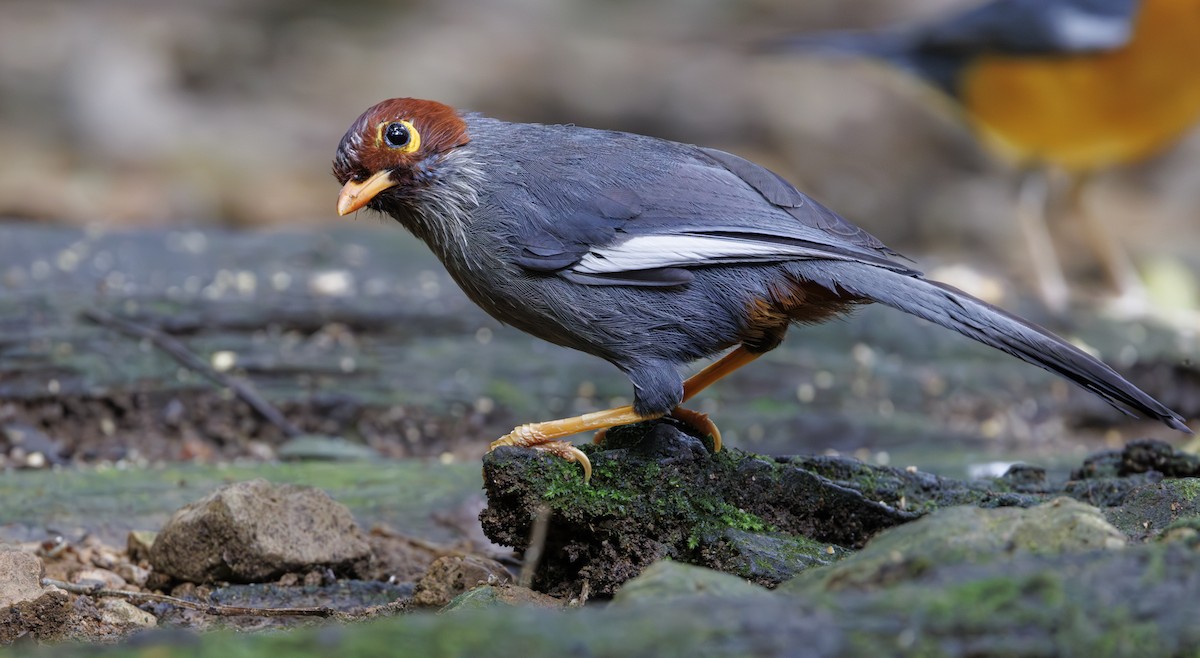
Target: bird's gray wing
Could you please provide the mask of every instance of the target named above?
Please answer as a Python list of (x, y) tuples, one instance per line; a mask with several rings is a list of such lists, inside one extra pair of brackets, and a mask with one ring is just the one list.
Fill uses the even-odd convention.
[(913, 270), (893, 259), (898, 255), (874, 237), (809, 198), (772, 171), (720, 150), (683, 147), (657, 175), (596, 176), (606, 182), (583, 193), (577, 181), (547, 181), (522, 191), (532, 196), (522, 207), (536, 211), (539, 216), (518, 223), (511, 237), (517, 264), (530, 271), (555, 274), (579, 283), (602, 285), (670, 286), (689, 283), (693, 268), (797, 260), (851, 260), (906, 273)]

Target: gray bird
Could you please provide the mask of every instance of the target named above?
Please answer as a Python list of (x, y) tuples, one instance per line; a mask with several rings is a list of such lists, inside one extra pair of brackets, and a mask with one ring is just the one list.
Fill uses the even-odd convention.
[[(563, 437), (671, 414), (720, 438), (710, 421), (679, 406), (708, 385), (779, 345), (791, 323), (819, 323), (865, 303), (878, 302), (934, 322), (1067, 378), (1127, 413), (1140, 412), (1187, 433), (1183, 418), (1137, 388), (1106, 365), (1050, 333), (952, 287), (925, 278), (874, 237), (812, 200), (775, 173), (727, 152), (632, 134), (575, 127), (512, 123), (458, 111), (434, 101), (400, 98), (380, 102), (361, 115), (342, 138), (332, 168), (343, 186), (337, 205), (341, 216), (365, 207), (390, 215), (430, 247), (468, 297), (500, 321), (548, 341), (604, 358), (627, 375), (635, 388), (633, 405), (570, 418), (520, 426), (491, 445), (530, 446), (581, 462), (590, 476), (588, 458)], [(685, 365), (729, 350), (733, 350), (685, 382), (680, 371)]]

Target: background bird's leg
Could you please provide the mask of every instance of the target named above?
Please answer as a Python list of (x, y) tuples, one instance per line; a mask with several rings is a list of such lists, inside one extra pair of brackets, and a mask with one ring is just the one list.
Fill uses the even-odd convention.
[(1046, 221), (1050, 187), (1049, 172), (1041, 167), (1023, 171), (1018, 187), (1017, 208), (1018, 221), (1029, 252), (1040, 297), (1049, 309), (1057, 313), (1065, 312), (1069, 298), (1069, 291)]
[(1148, 298), (1140, 276), (1126, 250), (1122, 248), (1102, 220), (1089, 207), (1087, 196), (1090, 178), (1083, 174), (1072, 177), (1069, 193), (1070, 212), (1078, 217), (1093, 252), (1099, 260), (1113, 288), (1119, 296), (1119, 302), (1131, 310), (1144, 310)]

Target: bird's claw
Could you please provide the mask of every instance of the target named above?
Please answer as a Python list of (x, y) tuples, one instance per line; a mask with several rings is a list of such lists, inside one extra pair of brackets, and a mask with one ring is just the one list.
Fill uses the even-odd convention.
[(578, 462), (584, 470), (584, 482), (589, 483), (592, 473), (592, 466), (590, 460), (585, 453), (568, 441), (548, 439), (533, 423), (517, 427), (513, 431), (490, 444), (489, 452), (503, 446), (525, 447), (545, 452), (571, 462)]
[(707, 435), (711, 438), (713, 454), (721, 451), (722, 447), (722, 440), (720, 431), (707, 414), (677, 406), (669, 415), (696, 430), (703, 436)]
[[(722, 446), (721, 432), (707, 414), (681, 407), (677, 407), (667, 415), (698, 431), (703, 436), (711, 437), (713, 446), (712, 453), (720, 452)], [(596, 432), (593, 437), (593, 443), (598, 444), (604, 441), (610, 428), (605, 428)]]

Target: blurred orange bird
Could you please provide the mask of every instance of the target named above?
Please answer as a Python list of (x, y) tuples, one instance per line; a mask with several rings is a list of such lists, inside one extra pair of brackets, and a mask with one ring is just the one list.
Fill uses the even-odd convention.
[(1050, 194), (1049, 170), (1058, 169), (1069, 174), (1072, 211), (1086, 222), (1087, 235), (1114, 288), (1127, 300), (1145, 303), (1140, 279), (1126, 253), (1080, 202), (1089, 174), (1108, 167), (1140, 161), (1172, 145), (1200, 119), (1200, 0), (994, 0), (931, 23), (867, 32), (834, 32), (795, 36), (777, 42), (774, 48), (831, 54), (852, 54), (880, 59), (915, 75), (947, 95), (988, 148), (1023, 169), (1018, 199), (1018, 217), (1031, 252), (1040, 294), (1050, 309), (1063, 310), (1068, 302), (1068, 288), (1044, 219)]

